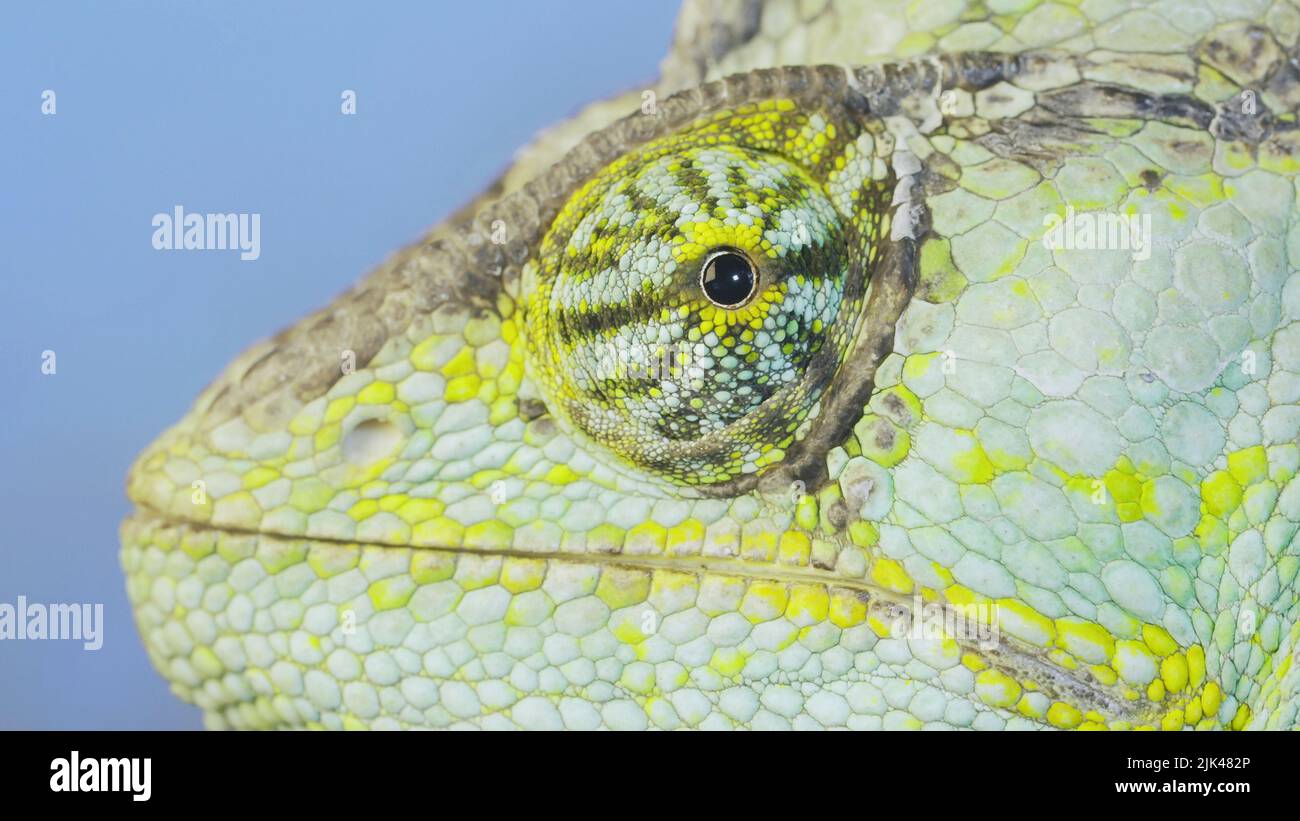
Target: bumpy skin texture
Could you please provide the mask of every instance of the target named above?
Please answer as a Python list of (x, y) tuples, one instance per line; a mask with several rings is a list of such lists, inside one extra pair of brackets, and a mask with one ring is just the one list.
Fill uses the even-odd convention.
[[(122, 558), (140, 629), (155, 665), (214, 727), (757, 728), (1290, 728), (1297, 725), (1300, 529), (1300, 219), (1296, 212), (1299, 13), (1293, 3), (923, 2), (901, 5), (822, 2), (688, 3), (655, 105), (638, 112), (641, 96), (595, 106), (540, 139), (485, 197), (316, 315), (241, 356), (135, 464), (128, 485), (138, 511), (122, 525)], [(724, 317), (692, 291), (701, 254), (721, 244), (757, 259), (768, 302)], [(1149, 251), (1046, 246), (1045, 215), (1149, 217)], [(657, 357), (668, 344), (703, 372), (595, 373), (602, 350)], [(966, 615), (984, 631), (896, 631), (917, 601)], [(761, 373), (788, 374), (785, 404), (738, 400)], [(698, 399), (695, 423), (674, 428), (670, 395)]]

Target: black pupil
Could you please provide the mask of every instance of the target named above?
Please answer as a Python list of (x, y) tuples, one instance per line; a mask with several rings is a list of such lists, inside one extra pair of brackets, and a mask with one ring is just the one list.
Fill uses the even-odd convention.
[(755, 274), (749, 262), (744, 256), (734, 253), (723, 253), (715, 256), (707, 263), (702, 279), (702, 286), (709, 299), (716, 304), (726, 307), (734, 307), (743, 304), (753, 292), (755, 283)]

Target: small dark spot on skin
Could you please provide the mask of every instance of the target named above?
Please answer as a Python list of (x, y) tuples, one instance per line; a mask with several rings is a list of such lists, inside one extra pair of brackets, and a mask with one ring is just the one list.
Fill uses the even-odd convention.
[(539, 437), (545, 439), (555, 435), (555, 420), (548, 416), (544, 416), (532, 422), (533, 430)]
[(863, 604), (869, 606), (872, 604), (872, 597), (867, 591), (855, 588), (850, 590), (851, 594), (859, 600)]
[(811, 560), (811, 564), (815, 567), (822, 570), (833, 570), (834, 567), (833, 563), (829, 563), (816, 557)]
[(535, 399), (524, 399), (519, 401), (518, 406), (519, 417), (526, 421), (531, 421), (545, 415), (547, 411), (544, 403)]
[(841, 499), (837, 499), (831, 506), (827, 512), (828, 522), (838, 530), (843, 528), (848, 524), (850, 516), (850, 512), (846, 503)]
[(1143, 186), (1149, 191), (1153, 191), (1160, 185), (1162, 177), (1161, 173), (1154, 169), (1146, 169), (1141, 172), (1140, 177)]
[(844, 491), (847, 502), (852, 502), (855, 506), (859, 508), (871, 498), (871, 493), (874, 488), (874, 481), (868, 477), (860, 477), (855, 481), (851, 481), (844, 487)]
[(896, 440), (896, 435), (892, 426), (887, 423), (882, 422), (876, 426), (875, 440), (877, 447), (883, 450), (889, 450), (893, 448)]
[(901, 398), (896, 394), (891, 393), (885, 395), (881, 400), (884, 407), (893, 417), (897, 421), (901, 423), (907, 421), (909, 416), (907, 407)]
[(519, 417), (526, 422), (531, 422), (546, 413), (546, 404), (540, 400), (534, 399), (519, 399)]

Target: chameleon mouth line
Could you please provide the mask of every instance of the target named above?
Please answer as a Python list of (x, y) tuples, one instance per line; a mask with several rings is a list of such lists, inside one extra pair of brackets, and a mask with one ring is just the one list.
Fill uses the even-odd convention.
[(815, 568), (807, 569), (774, 566), (765, 563), (721, 557), (672, 557), (618, 553), (579, 553), (489, 548), (472, 548), (341, 539), (333, 537), (289, 534), (226, 526), (216, 526), (201, 522), (172, 518), (138, 501), (128, 520), (143, 520), (196, 531), (207, 531), (288, 541), (305, 541), (348, 547), (370, 547), (382, 549), (430, 550), (467, 555), (566, 561), (577, 563), (607, 564), (635, 568), (678, 570), (689, 572), (707, 572), (747, 579), (769, 579), (774, 581), (816, 583), (853, 590), (887, 601), (910, 605), (909, 597), (882, 589), (861, 581), (840, 577)]
[[(886, 624), (897, 624), (900, 618), (922, 619), (916, 606), (921, 600), (920, 593), (910, 597), (857, 580), (835, 576), (815, 568), (803, 570), (738, 559), (674, 557), (604, 553), (575, 553), (394, 544), (312, 536), (283, 534), (174, 519), (140, 502), (124, 522), (132, 522), (285, 541), (304, 541), (354, 548), (430, 550), (457, 554), (605, 565), (639, 569), (652, 569), (721, 575), (746, 580), (766, 580), (791, 583), (812, 583), (851, 591), (862, 599), (869, 612)], [(984, 626), (992, 641), (952, 636), (964, 653), (974, 652), (993, 667), (1036, 684), (1046, 695), (1069, 701), (1084, 710), (1096, 710), (1111, 718), (1141, 719), (1155, 707), (1145, 699), (1130, 702), (1103, 684), (1074, 677), (1068, 669), (1050, 659), (1046, 652), (988, 625)], [(948, 615), (957, 614), (959, 620), (966, 620), (961, 611), (942, 602), (934, 602)], [(890, 637), (896, 640), (910, 640), (910, 636)]]

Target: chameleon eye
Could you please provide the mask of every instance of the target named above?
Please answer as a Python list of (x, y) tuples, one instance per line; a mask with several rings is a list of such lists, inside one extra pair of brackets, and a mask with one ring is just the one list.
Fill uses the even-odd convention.
[(720, 308), (732, 309), (741, 307), (753, 297), (757, 288), (758, 276), (751, 261), (741, 252), (731, 249), (719, 249), (707, 257), (701, 272), (700, 286), (711, 303)]
[(851, 349), (863, 310), (870, 269), (878, 253), (890, 182), (871, 155), (874, 137), (861, 122), (802, 111), (789, 102), (769, 101), (724, 111), (631, 149), (575, 186), (522, 270), (523, 319), (529, 369), (554, 416), (644, 475), (683, 485), (722, 487), (724, 483), (753, 480), (767, 467), (784, 459), (817, 414), (820, 399)]

